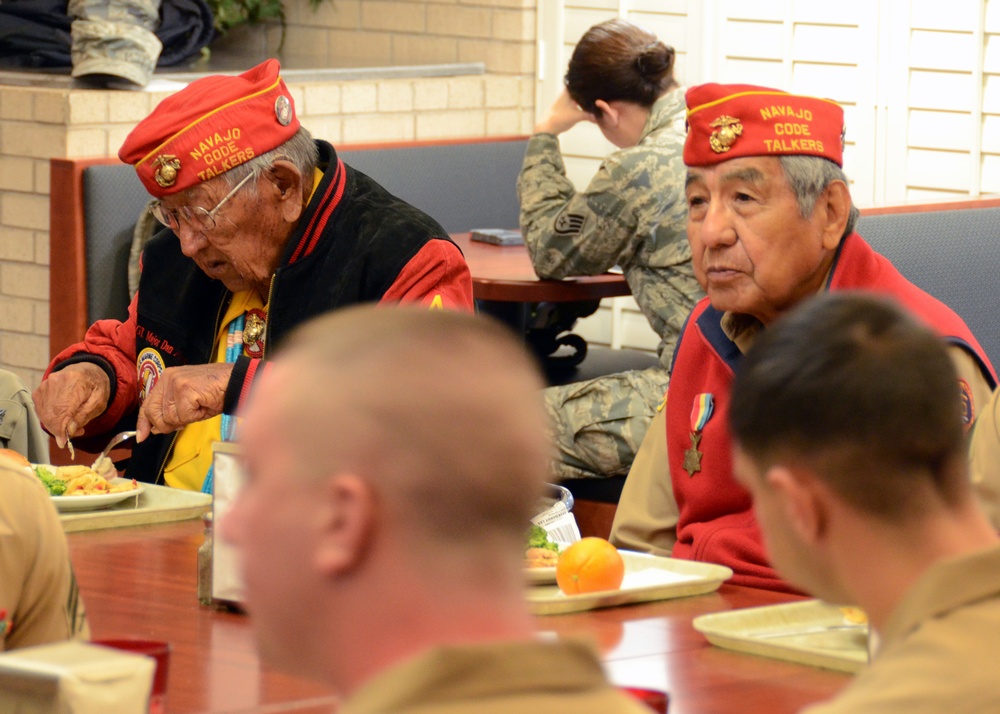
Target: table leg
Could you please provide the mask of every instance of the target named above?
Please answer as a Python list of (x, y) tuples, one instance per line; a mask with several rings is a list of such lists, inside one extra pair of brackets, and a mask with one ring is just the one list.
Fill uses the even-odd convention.
[(523, 339), (527, 329), (531, 308), (531, 303), (478, 300), (476, 302), (477, 311), (482, 314), (486, 314), (499, 320), (510, 327), (513, 331)]

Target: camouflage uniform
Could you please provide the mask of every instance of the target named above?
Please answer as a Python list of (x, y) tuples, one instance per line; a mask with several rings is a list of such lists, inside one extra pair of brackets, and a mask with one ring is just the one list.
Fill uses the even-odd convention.
[(154, 33), (160, 22), (160, 0), (68, 0), (67, 13), (74, 18), (71, 26), (73, 77), (81, 77), (105, 81), (121, 78), (142, 87), (149, 83), (163, 47), (162, 42)]
[[(30, 392), (22, 380), (13, 373), (0, 369), (0, 448), (8, 448), (23, 455), (33, 463), (50, 463), (48, 437), (41, 427)], [(0, 578), (4, 572), (0, 570)]]
[(530, 138), (518, 183), (521, 227), (538, 276), (552, 278), (603, 273), (616, 264), (621, 266), (636, 302), (661, 340), (658, 349), (661, 367), (606, 376), (586, 382), (547, 388), (546, 400), (560, 457), (552, 469), (556, 479), (626, 474), (652, 417), (667, 388), (669, 363), (685, 317), (704, 294), (694, 277), (686, 234), (685, 168), (682, 153), (685, 136), (685, 88), (678, 88), (661, 97), (653, 106), (638, 145), (612, 153), (604, 161), (584, 193), (577, 193), (566, 176), (557, 136), (539, 133)]

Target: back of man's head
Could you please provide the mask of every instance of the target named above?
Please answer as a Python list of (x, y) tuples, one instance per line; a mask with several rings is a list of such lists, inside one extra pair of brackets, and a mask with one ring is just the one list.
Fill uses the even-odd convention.
[(349, 468), (369, 480), (380, 493), (385, 507), (404, 520), (415, 536), (467, 543), (472, 532), (488, 537), (498, 529), (521, 540), (543, 485), (547, 452), (545, 418), (540, 393), (542, 384), (534, 361), (507, 328), (487, 318), (401, 306), (392, 309), (367, 307), (344, 310), (315, 320), (296, 333), (285, 346), (277, 361), (298, 375), (289, 387), (287, 437), (300, 443), (304, 460), (320, 473)]
[(763, 333), (738, 369), (731, 395), (730, 420), (733, 436), (740, 449), (762, 469), (777, 463), (806, 465), (849, 504), (870, 515), (898, 522), (924, 510), (930, 501), (953, 505), (969, 493), (964, 466), (964, 439), (958, 378), (942, 340), (891, 303), (862, 293), (831, 293), (809, 300)]

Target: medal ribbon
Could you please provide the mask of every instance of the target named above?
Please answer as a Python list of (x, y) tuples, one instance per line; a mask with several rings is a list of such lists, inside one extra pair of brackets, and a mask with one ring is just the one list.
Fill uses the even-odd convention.
[[(226, 343), (226, 363), (235, 363), (237, 359), (243, 352), (243, 332), (245, 321), (245, 314), (241, 314), (230, 323)], [(221, 417), (221, 438), (225, 441), (232, 441), (235, 436), (235, 419), (230, 415), (223, 413)], [(213, 494), (214, 466), (210, 466), (202, 485), (202, 493)]]
[(714, 398), (712, 393), (702, 393), (695, 397), (691, 413), (691, 430), (696, 433), (700, 432), (711, 417), (714, 410)]

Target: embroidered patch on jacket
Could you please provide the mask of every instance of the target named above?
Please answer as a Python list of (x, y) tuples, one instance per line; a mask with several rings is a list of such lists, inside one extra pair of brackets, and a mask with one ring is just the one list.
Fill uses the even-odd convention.
[(2, 425), (4, 421), (7, 411), (6, 409), (0, 409), (0, 425)]
[(960, 396), (962, 408), (962, 416), (963, 424), (967, 430), (974, 420), (975, 414), (974, 403), (971, 388), (967, 381), (960, 378), (959, 383)]
[(139, 394), (140, 403), (144, 402), (147, 394), (151, 391), (160, 375), (162, 374), (165, 368), (163, 360), (160, 354), (155, 350), (151, 348), (145, 348), (139, 354), (137, 358), (137, 370), (140, 389)]
[(557, 234), (564, 235), (574, 235), (580, 233), (585, 223), (586, 217), (581, 214), (568, 213), (564, 211), (555, 219), (554, 229)]

